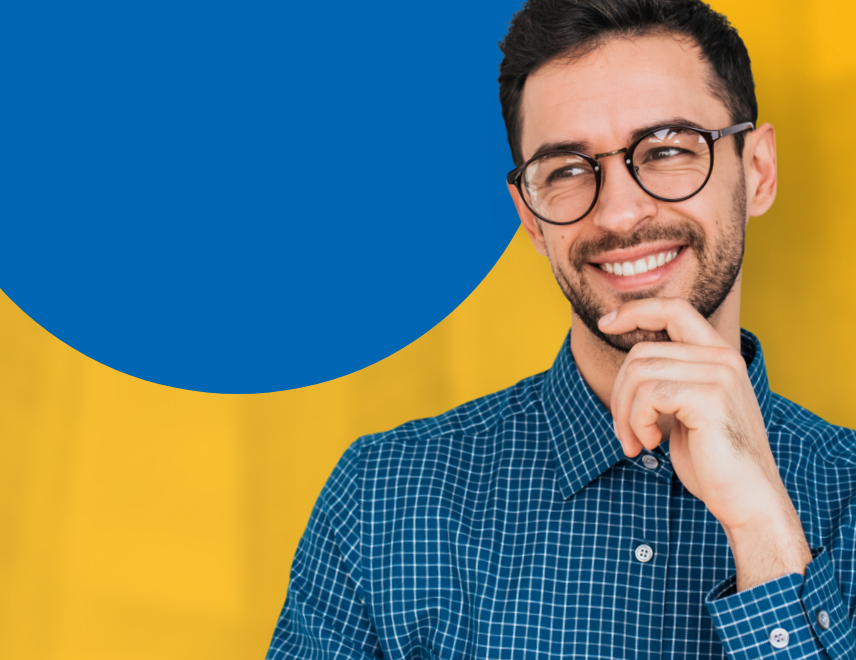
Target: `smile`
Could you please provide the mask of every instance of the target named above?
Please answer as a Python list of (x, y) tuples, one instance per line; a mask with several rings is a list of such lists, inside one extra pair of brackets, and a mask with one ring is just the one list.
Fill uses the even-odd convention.
[(600, 268), (608, 273), (624, 277), (631, 276), (652, 271), (669, 263), (679, 254), (681, 248), (676, 249), (649, 256), (645, 259), (639, 259), (633, 262), (627, 261), (623, 262), (607, 263), (598, 264)]

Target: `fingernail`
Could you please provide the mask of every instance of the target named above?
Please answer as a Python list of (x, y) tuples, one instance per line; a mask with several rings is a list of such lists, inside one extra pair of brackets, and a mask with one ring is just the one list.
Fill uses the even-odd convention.
[(614, 431), (616, 438), (620, 439), (617, 427), (617, 424), (614, 418), (612, 422)]
[(600, 319), (599, 324), (601, 326), (607, 326), (613, 322), (617, 315), (617, 310), (614, 310)]

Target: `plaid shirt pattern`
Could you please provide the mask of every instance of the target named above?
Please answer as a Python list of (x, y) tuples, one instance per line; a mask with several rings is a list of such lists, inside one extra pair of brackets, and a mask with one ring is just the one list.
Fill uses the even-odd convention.
[(581, 377), (572, 357), (568, 335), (551, 370), (433, 418), (413, 421), (388, 432), (360, 438), (346, 451), (319, 497), (293, 561), (287, 596), (267, 659), (333, 660), (383, 658), (394, 660), (629, 658), (805, 658), (856, 659), (853, 623), (856, 604), (856, 432), (831, 425), (770, 391), (760, 343), (744, 330), (743, 350), (779, 470), (801, 519), (814, 557), (804, 576), (795, 573), (735, 594), (735, 567), (720, 523), (685, 489), (671, 467), (667, 442), (634, 458), (625, 457), (612, 429), (612, 418)]

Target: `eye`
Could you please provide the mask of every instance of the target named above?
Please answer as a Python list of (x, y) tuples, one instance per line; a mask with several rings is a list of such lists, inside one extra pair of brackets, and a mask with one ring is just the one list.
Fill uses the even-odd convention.
[(572, 164), (571, 166), (563, 167), (553, 171), (548, 178), (548, 184), (558, 180), (566, 180), (586, 174), (590, 173), (591, 169)]
[(685, 150), (672, 147), (662, 147), (664, 148), (653, 149), (648, 152), (646, 160), (662, 160), (675, 157), (689, 153)]

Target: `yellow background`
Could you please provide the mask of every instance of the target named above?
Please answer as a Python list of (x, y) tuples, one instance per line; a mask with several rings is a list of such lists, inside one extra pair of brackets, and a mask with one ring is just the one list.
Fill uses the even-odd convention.
[[(390, 358), (350, 376), (305, 389), (265, 395), (211, 395), (171, 389), (123, 375), (82, 356), (40, 328), (4, 296), (0, 295), (0, 525), (0, 658), (29, 660), (206, 659), (263, 658), (285, 594), (290, 562), (316, 496), (341, 453), (358, 435), (387, 429), (409, 419), (433, 415), (549, 367), (570, 322), (569, 310), (547, 266), (519, 232), (498, 264), (471, 297), (427, 335)], [(743, 324), (762, 338), (774, 389), (835, 423), (856, 427), (856, 357), (853, 350), (856, 296), (854, 193), (856, 189), (856, 50), (853, 46), (856, 5), (841, 1), (731, 0), (713, 3), (737, 25), (753, 57), (762, 120), (777, 126), (780, 158), (780, 195), (771, 213), (750, 223), (744, 279)]]

